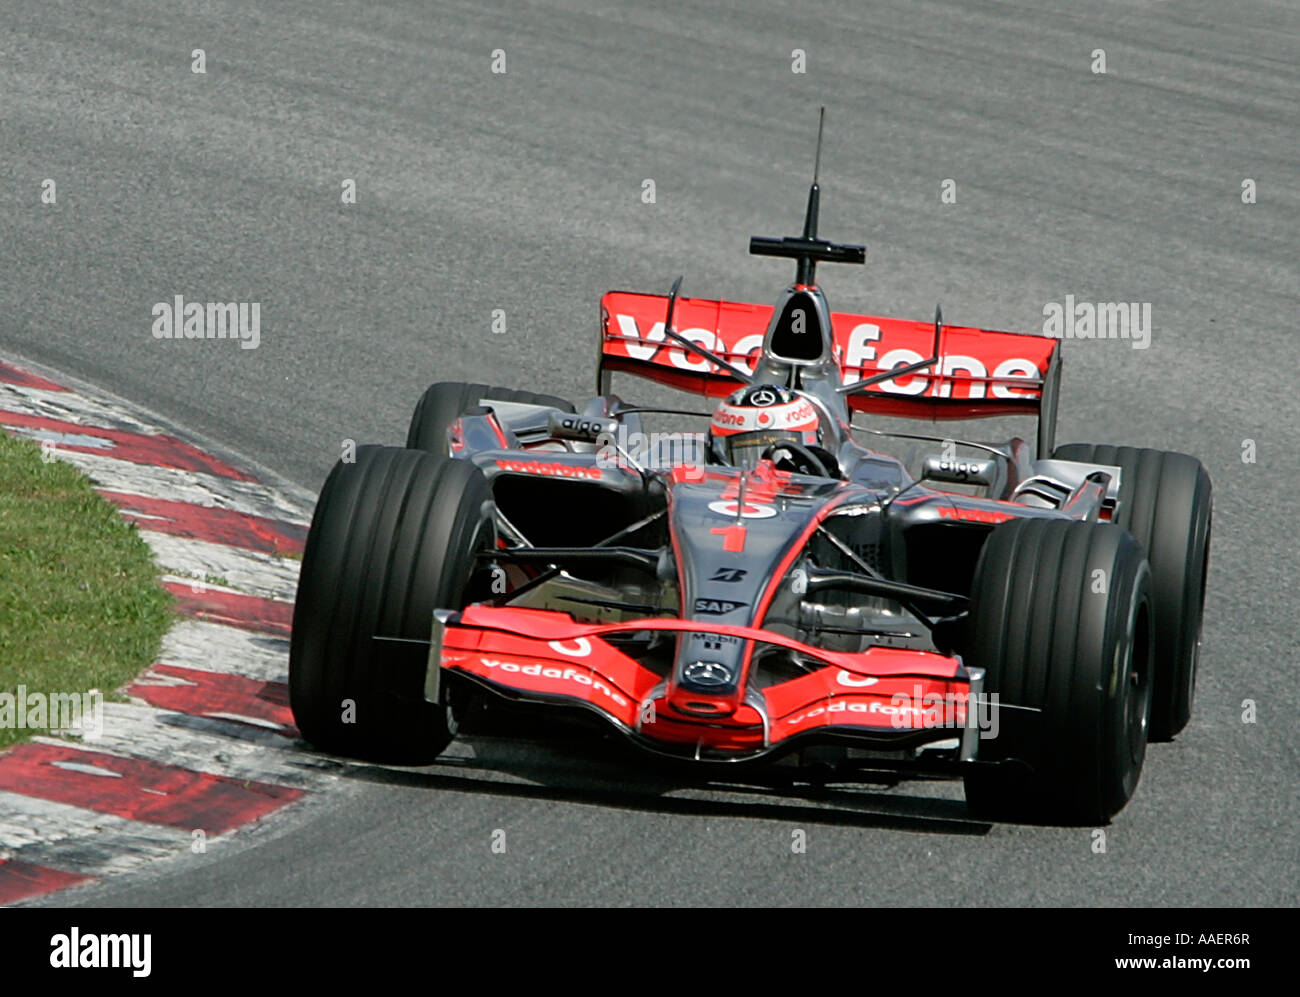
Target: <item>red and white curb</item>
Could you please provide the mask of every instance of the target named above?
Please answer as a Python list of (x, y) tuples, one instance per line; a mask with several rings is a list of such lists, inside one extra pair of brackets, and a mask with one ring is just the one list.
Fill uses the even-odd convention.
[(0, 754), (0, 905), (14, 903), (198, 850), (261, 820), (337, 780), (340, 763), (297, 750), (287, 688), (288, 639), (299, 561), (285, 554), (300, 554), (310, 519), (313, 497), (287, 485), (267, 485), (243, 470), (169, 433), (123, 403), (66, 387), (12, 363), (0, 362), (0, 428), (50, 445), (55, 456), (78, 466), (141, 532), (153, 552), (181, 615), (164, 640), (156, 663), (126, 687), (130, 702), (104, 704), (103, 735), (92, 742), (40, 736)]

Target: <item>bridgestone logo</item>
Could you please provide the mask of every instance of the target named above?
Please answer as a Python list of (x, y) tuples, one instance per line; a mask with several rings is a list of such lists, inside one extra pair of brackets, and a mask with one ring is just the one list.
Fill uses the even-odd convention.
[(496, 464), (502, 471), (587, 480), (599, 480), (602, 476), (602, 471), (597, 467), (578, 466), (558, 463), (543, 463), (536, 460), (527, 461), (511, 460), (497, 460)]

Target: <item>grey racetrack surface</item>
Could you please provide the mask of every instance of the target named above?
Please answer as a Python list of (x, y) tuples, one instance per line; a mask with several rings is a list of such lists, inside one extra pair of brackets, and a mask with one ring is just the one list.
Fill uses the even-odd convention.
[[(1038, 332), (1046, 301), (1151, 301), (1153, 343), (1067, 341), (1060, 438), (1188, 450), (1206, 462), (1215, 484), (1216, 522), (1201, 678), (1194, 722), (1175, 744), (1152, 746), (1136, 798), (1107, 829), (1103, 854), (1091, 829), (982, 824), (966, 818), (959, 784), (940, 782), (837, 791), (820, 800), (683, 785), (659, 773), (613, 764), (606, 749), (583, 741), (558, 749), (483, 741), (478, 764), (408, 772), (364, 771), (341, 792), (230, 846), (71, 895), (88, 904), (825, 904), (1296, 905), (1297, 899), (1296, 611), (1300, 464), (1298, 214), (1300, 203), (1300, 8), (1285, 2), (719, 2), (697, 6), (597, 3), (165, 3), (149, 0), (97, 5), (9, 0), (0, 25), (0, 347), (114, 390), (316, 489), (345, 440), (399, 442), (418, 394), (431, 379), (479, 379), (580, 397), (591, 391), (597, 299), (608, 288), (663, 290), (682, 272), (687, 293), (768, 302), (788, 277), (787, 265), (746, 256), (748, 236), (794, 232), (810, 172), (816, 105), (828, 105), (822, 235), (870, 245), (867, 268), (822, 267), (823, 284), (834, 308), (927, 318), (940, 300), (948, 322)], [(261, 346), (152, 339), (151, 306), (174, 297), (261, 302)], [(207, 75), (190, 73), (191, 49), (206, 49)], [(357, 180), (357, 204), (339, 203), (342, 179)], [(45, 177), (57, 180), (57, 206), (39, 202)], [(956, 180), (957, 203), (940, 204), (943, 179)], [(507, 73), (490, 73), (492, 50), (505, 49)], [(1258, 204), (1241, 203), (1243, 179), (1256, 181)], [(790, 72), (794, 48), (807, 51), (807, 73)], [(807, 831), (807, 854), (791, 853), (794, 829)], [(505, 309), (507, 332), (491, 334), (492, 310)], [(656, 181), (656, 204), (640, 200), (645, 178)], [(1257, 723), (1241, 722), (1245, 699), (1258, 704)], [(494, 830), (505, 830), (506, 853), (491, 851)], [(1100, 47), (1108, 73), (1089, 71)]]

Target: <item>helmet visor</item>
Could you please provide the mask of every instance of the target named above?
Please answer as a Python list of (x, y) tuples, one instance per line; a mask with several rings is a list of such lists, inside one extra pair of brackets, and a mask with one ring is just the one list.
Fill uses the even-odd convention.
[(751, 471), (757, 466), (763, 455), (771, 446), (786, 442), (801, 443), (801, 434), (787, 430), (762, 430), (737, 434), (724, 438), (723, 445), (730, 464)]

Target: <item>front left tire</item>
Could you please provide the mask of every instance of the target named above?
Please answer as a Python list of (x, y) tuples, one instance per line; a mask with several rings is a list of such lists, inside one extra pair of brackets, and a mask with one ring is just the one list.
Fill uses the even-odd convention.
[(1103, 823), (1125, 806), (1137, 786), (1145, 755), (1151, 704), (1153, 640), (1151, 622), (1150, 570), (1140, 546), (1129, 533), (1106, 524), (1036, 518), (1009, 521), (991, 531), (977, 563), (963, 656), (966, 666), (985, 669), (985, 693), (997, 698), (991, 706), (999, 722), (994, 737), (980, 737), (978, 758), (996, 766), (975, 765), (964, 778), (968, 806), (980, 817), (1068, 823)]

